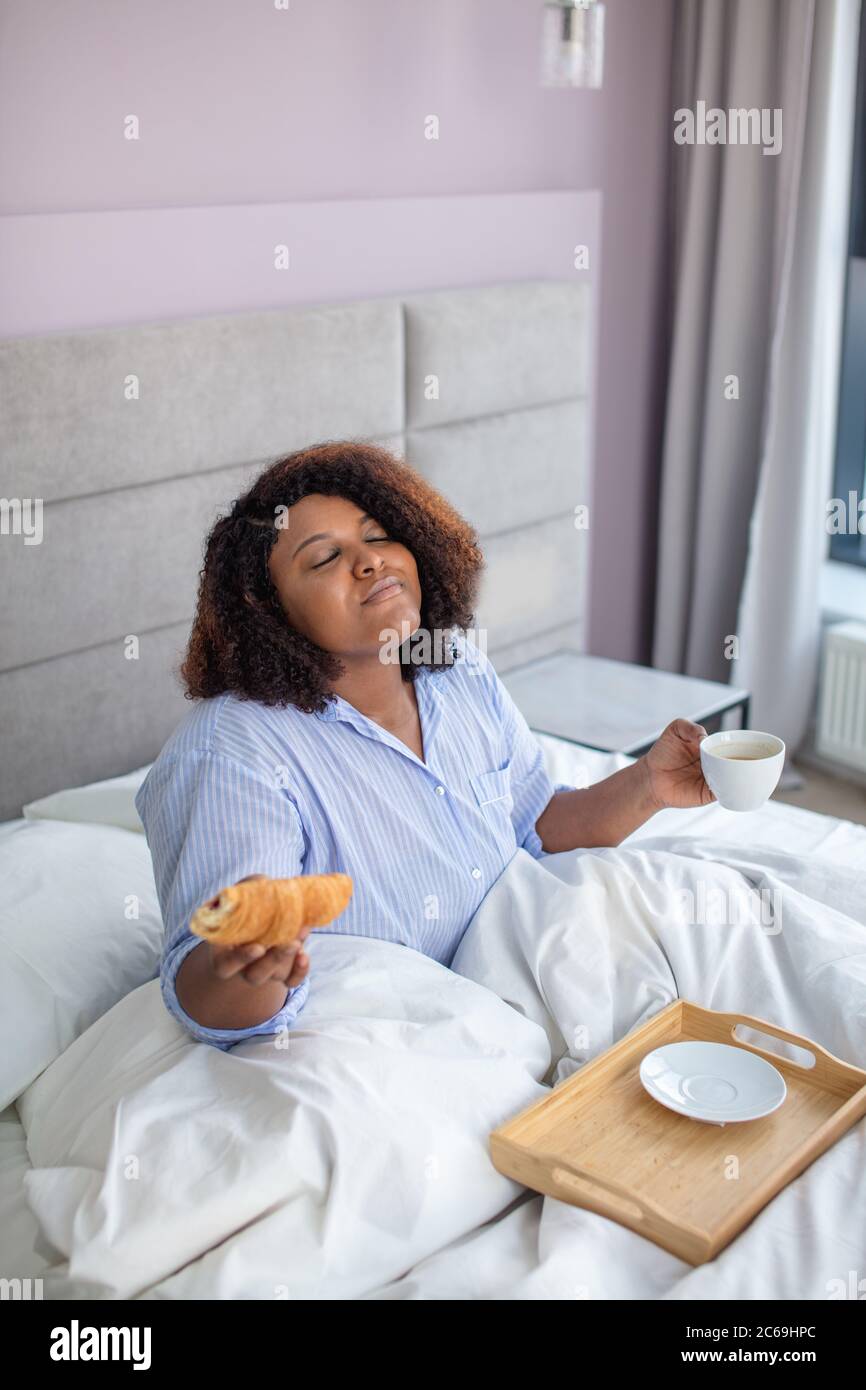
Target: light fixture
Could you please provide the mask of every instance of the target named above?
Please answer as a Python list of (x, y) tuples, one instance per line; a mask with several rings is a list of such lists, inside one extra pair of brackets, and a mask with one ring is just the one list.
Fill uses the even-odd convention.
[(599, 0), (547, 0), (543, 7), (542, 44), (542, 86), (598, 88), (602, 87), (604, 46), (604, 4)]

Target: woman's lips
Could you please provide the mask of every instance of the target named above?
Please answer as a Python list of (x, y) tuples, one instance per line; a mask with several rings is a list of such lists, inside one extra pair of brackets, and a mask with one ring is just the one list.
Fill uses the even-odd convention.
[(402, 583), (398, 582), (389, 585), (383, 588), (364, 601), (365, 605), (372, 605), (392, 597), (403, 588)]

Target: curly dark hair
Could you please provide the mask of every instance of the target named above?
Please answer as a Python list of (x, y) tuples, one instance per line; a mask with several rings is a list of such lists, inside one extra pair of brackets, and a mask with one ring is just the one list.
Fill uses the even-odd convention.
[(196, 613), (180, 673), (188, 699), (209, 698), (227, 692), (268, 705), (293, 705), (307, 712), (324, 711), (333, 695), (329, 685), (346, 671), (341, 660), (290, 626), (268, 571), (268, 556), (279, 535), (278, 508), (291, 506), (310, 492), (350, 499), (377, 520), (395, 540), (409, 548), (415, 558), (422, 595), (421, 626), (400, 648), (402, 679), (412, 682), (419, 667), (437, 668), (452, 664), (453, 656), (438, 654), (439, 644), (432, 644), (432, 660), (421, 660), (415, 646), (421, 634), (471, 626), (484, 561), (476, 533), (443, 496), (410, 467), (386, 449), (368, 442), (345, 440), (320, 443), (285, 456), (268, 467), (210, 531), (200, 574)]

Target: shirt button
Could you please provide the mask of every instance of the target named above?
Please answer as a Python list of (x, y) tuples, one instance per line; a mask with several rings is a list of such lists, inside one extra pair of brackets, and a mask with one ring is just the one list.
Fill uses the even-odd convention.
[(444, 786), (438, 784), (435, 788), (435, 793), (439, 795), (443, 795), (445, 791)]
[(475, 879), (479, 879), (481, 876), (481, 869), (478, 867), (473, 867), (471, 871), (472, 875)]

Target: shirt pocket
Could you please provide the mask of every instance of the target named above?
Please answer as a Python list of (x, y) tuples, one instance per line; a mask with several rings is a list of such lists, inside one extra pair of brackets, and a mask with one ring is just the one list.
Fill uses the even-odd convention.
[(479, 807), (489, 824), (500, 831), (510, 819), (513, 803), (510, 781), (510, 767), (485, 771), (471, 775), (470, 780)]

